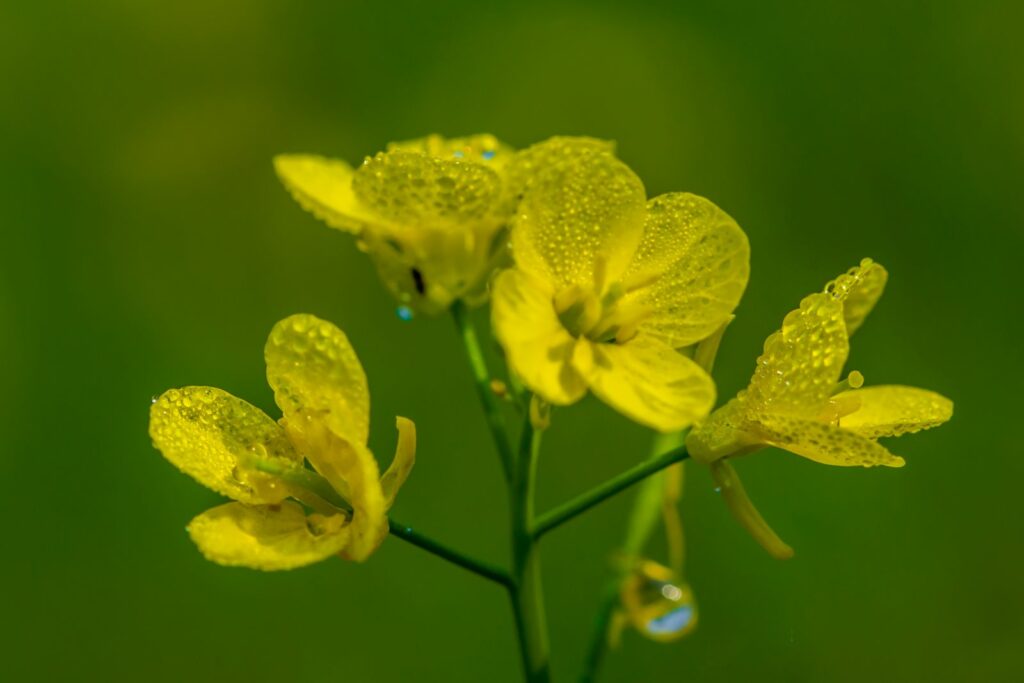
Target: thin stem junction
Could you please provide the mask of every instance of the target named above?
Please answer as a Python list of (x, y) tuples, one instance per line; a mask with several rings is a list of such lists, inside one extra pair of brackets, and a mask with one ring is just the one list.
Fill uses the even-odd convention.
[(537, 540), (545, 534), (636, 483), (657, 472), (689, 457), (685, 444), (648, 460), (632, 468), (579, 496), (540, 516), (533, 525), (533, 535)]

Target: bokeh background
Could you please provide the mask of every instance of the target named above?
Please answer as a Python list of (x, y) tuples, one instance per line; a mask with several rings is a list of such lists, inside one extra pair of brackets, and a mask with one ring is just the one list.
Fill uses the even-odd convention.
[[(874, 382), (928, 386), (956, 400), (952, 423), (892, 445), (910, 464), (902, 470), (834, 470), (773, 450), (738, 463), (749, 492), (798, 556), (774, 562), (734, 525), (703, 470), (690, 468), (683, 509), (688, 529), (688, 573), (702, 607), (700, 629), (688, 640), (665, 647), (629, 634), (603, 671), (606, 681), (1010, 681), (1024, 678), (1024, 527), (1019, 388), (1024, 150), (1024, 5), (1014, 2), (727, 3), (708, 1), (616, 4), (601, 2), (142, 2), (0, 3), (0, 245), (0, 510), (3, 514), (0, 679), (12, 681), (518, 681), (519, 671), (510, 616), (502, 591), (393, 538), (363, 567), (334, 560), (292, 573), (264, 574), (205, 563), (183, 532), (189, 518), (219, 500), (162, 460), (146, 434), (148, 399), (171, 385), (218, 385), (275, 413), (260, 352), (273, 321), (302, 310), (333, 320), (349, 333), (368, 372), (374, 399), (371, 444), (385, 461), (393, 448), (392, 415), (411, 415), (421, 428), (420, 462), (395, 511), (425, 531), (496, 562), (506, 559), (504, 491), (450, 319), (402, 320), (352, 240), (303, 214), (276, 182), (269, 160), (278, 151), (315, 151), (357, 161), (396, 138), (489, 131), (520, 147), (555, 133), (611, 137), (653, 194), (683, 189), (709, 196), (738, 219), (753, 245), (752, 279), (720, 354), (717, 378), (724, 397), (745, 385), (762, 341), (801, 297), (867, 255), (885, 263), (892, 275), (887, 294), (855, 341), (851, 364)], [(623, 495), (545, 539), (544, 552), (556, 682), (574, 680), (612, 547), (622, 536), (631, 496)], [(557, 414), (541, 466), (539, 506), (546, 509), (645, 456), (650, 436), (593, 400)]]

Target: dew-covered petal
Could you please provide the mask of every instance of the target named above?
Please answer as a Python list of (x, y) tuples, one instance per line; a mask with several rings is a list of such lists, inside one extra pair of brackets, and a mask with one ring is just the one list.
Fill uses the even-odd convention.
[(643, 238), (623, 279), (625, 287), (638, 286), (623, 298), (623, 305), (641, 305), (649, 311), (639, 329), (659, 338), (674, 348), (691, 345), (707, 337), (728, 320), (743, 294), (748, 280), (750, 251), (747, 237), (733, 219), (707, 199), (687, 193), (670, 193), (648, 201)]
[(398, 151), (417, 152), (441, 159), (451, 159), (482, 164), (501, 171), (516, 157), (514, 149), (503, 143), (491, 134), (479, 134), (449, 139), (435, 133), (427, 136), (406, 141), (392, 142), (387, 144), (387, 151)]
[(274, 158), (275, 171), (282, 183), (302, 207), (330, 226), (351, 233), (359, 233), (367, 226), (379, 221), (357, 198), (352, 189), (354, 170), (345, 162), (313, 155), (279, 155)]
[(659, 340), (641, 335), (624, 344), (606, 343), (590, 343), (593, 353), (593, 363), (586, 377), (590, 388), (604, 401), (634, 421), (662, 432), (678, 431), (706, 417), (714, 404), (715, 386), (710, 376), (693, 361), (677, 352)]
[(150, 412), (149, 432), (155, 446), (170, 462), (202, 484), (221, 494), (245, 503), (274, 503), (286, 498), (287, 492), (271, 478), (249, 469), (245, 460), (254, 457), (280, 459), (290, 464), (301, 461), (279, 425), (262, 411), (241, 399), (214, 387), (189, 386), (169, 390), (153, 402)]
[(618, 279), (629, 263), (642, 236), (645, 196), (642, 182), (629, 168), (609, 152), (593, 146), (575, 148), (572, 156), (553, 158), (549, 165), (538, 167), (526, 191), (513, 225), (511, 237), (512, 256), (519, 268), (560, 288), (576, 284), (588, 289), (598, 289)]
[(766, 444), (778, 447), (822, 464), (842, 466), (877, 466), (902, 467), (905, 463), (904, 459), (891, 453), (877, 442), (848, 430), (818, 421), (773, 414), (760, 417), (758, 421), (760, 435)]
[(524, 194), (538, 179), (542, 179), (547, 172), (585, 156), (601, 153), (615, 154), (615, 146), (613, 142), (582, 136), (555, 136), (520, 151), (516, 152), (507, 169), (507, 179), (516, 194)]
[(935, 392), (913, 387), (890, 385), (881, 385), (843, 392), (833, 397), (839, 401), (857, 401), (860, 407), (852, 413), (841, 418), (840, 425), (842, 429), (848, 430), (867, 438), (898, 436), (938, 426), (951, 418), (954, 404), (947, 398)]
[(355, 173), (353, 189), (360, 201), (391, 224), (395, 235), (402, 236), (423, 226), (460, 230), (471, 224), (492, 221), (501, 199), (502, 183), (496, 171), (483, 164), (457, 159), (443, 159), (414, 151), (396, 150), (379, 153), (366, 161)]
[(758, 415), (769, 412), (809, 418), (816, 416), (827, 402), (839, 378), (849, 352), (849, 344), (844, 321), (842, 302), (827, 293), (817, 293), (804, 298), (798, 309), (791, 312), (785, 317), (781, 330), (774, 333), (765, 341), (763, 353), (758, 359), (756, 371), (746, 392), (745, 400), (749, 409)]
[(318, 562), (342, 551), (350, 540), (350, 531), (343, 513), (327, 517), (316, 513), (307, 517), (300, 505), (289, 501), (277, 506), (250, 506), (239, 503), (230, 503), (210, 509), (193, 519), (188, 526), (190, 536), (208, 560), (227, 566), (240, 566), (267, 571), (292, 569)]
[(865, 257), (860, 264), (827, 284), (825, 290), (844, 303), (844, 317), (849, 337), (859, 328), (873, 308), (882, 294), (888, 278), (888, 274), (885, 268)]
[(509, 269), (501, 273), (494, 281), (492, 295), (492, 324), (496, 337), (503, 347), (510, 367), (532, 391), (549, 403), (564, 405), (578, 401), (586, 392), (586, 384), (571, 362), (578, 342), (565, 329), (559, 320), (553, 304), (554, 292), (549, 283), (534, 278), (516, 269)]
[(408, 477), (415, 463), (416, 447), (416, 431), (415, 424), (409, 419), (402, 417), (396, 417), (396, 424), (398, 431), (398, 443), (394, 457), (388, 468), (381, 477), (381, 486), (387, 508), (391, 507), (398, 492)]
[(750, 450), (758, 445), (757, 437), (748, 432), (747, 408), (745, 402), (739, 398), (733, 398), (724, 405), (716, 409), (709, 417), (698, 424), (687, 434), (686, 445), (690, 456), (696, 461), (709, 464), (719, 459)]
[(375, 458), (366, 445), (340, 438), (317, 414), (297, 413), (281, 422), (298, 451), (304, 453), (311, 464), (349, 503), (353, 511), (351, 524), (352, 538), (344, 553), (346, 558), (358, 561), (366, 559), (380, 544), (388, 533), (387, 507), (381, 485), (379, 468)]
[(286, 417), (291, 418), (299, 413), (318, 414), (338, 436), (362, 445), (367, 442), (369, 422), (369, 395), (365, 374), (357, 356), (345, 334), (333, 324), (308, 314), (296, 314), (278, 322), (271, 331), (265, 347), (265, 357), (268, 381), (275, 393), (275, 400)]

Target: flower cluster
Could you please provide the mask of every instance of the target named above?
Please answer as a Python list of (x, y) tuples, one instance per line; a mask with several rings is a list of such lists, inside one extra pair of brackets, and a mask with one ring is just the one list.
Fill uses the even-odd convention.
[[(390, 145), (357, 167), (315, 155), (282, 155), (273, 160), (279, 178), (301, 206), (332, 227), (354, 235), (405, 312), (438, 314), (451, 309), (460, 328), (512, 496), (513, 567), (509, 572), (469, 558), (390, 520), (389, 511), (415, 460), (416, 434), (412, 421), (398, 417), (398, 447), (383, 476), (368, 445), (369, 393), (363, 368), (343, 331), (311, 315), (293, 315), (275, 325), (265, 347), (267, 378), (283, 416), (278, 422), (242, 400), (212, 386), (171, 389), (153, 401), (149, 422), (153, 443), (171, 463), (231, 501), (195, 517), (187, 529), (205, 557), (217, 563), (271, 570), (296, 568), (336, 555), (358, 562), (368, 558), (391, 532), (509, 589), (529, 680), (546, 680), (547, 663), (536, 564), (539, 535), (643, 477), (648, 477), (635, 506), (606, 615), (613, 642), (626, 624), (653, 640), (668, 641), (688, 635), (697, 624), (697, 605), (683, 570), (683, 531), (678, 509), (685, 456), (707, 466), (732, 514), (774, 557), (787, 558), (794, 552), (772, 531), (748, 498), (731, 461), (766, 447), (776, 447), (820, 463), (841, 466), (904, 466), (878, 439), (925, 430), (951, 419), (952, 401), (928, 390), (895, 385), (865, 386), (862, 373), (843, 374), (851, 337), (880, 299), (889, 274), (869, 258), (804, 299), (766, 341), (749, 386), (719, 408), (711, 371), (718, 346), (749, 281), (750, 247), (738, 223), (708, 199), (677, 191), (648, 199), (643, 183), (604, 140), (559, 136), (517, 151), (488, 134), (450, 139), (434, 136)], [(540, 518), (533, 517), (532, 487), (540, 434), (548, 425), (551, 406), (571, 406), (590, 393), (626, 417), (658, 433), (662, 452), (646, 462)], [(503, 352), (510, 383), (497, 382), (490, 374), (464, 307), (489, 302), (492, 334)], [(532, 399), (522, 427), (518, 460), (512, 451), (499, 399), (521, 403), (526, 391)], [(670, 557), (666, 565), (646, 557), (644, 548), (661, 520)]]

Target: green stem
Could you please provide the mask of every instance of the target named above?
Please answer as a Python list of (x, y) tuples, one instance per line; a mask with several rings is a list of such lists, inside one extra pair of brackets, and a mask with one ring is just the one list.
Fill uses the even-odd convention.
[(671, 450), (638, 465), (609, 480), (604, 483), (542, 515), (537, 519), (533, 528), (533, 537), (538, 539), (550, 531), (650, 475), (687, 458), (688, 454), (684, 445)]
[(444, 545), (389, 517), (389, 528), (392, 535), (429, 552), (469, 571), (511, 589), (513, 585), (512, 580), (508, 573), (503, 569), (485, 562), (477, 560)]
[(514, 474), (513, 469), (514, 457), (500, 406), (491, 386), (492, 377), (487, 367), (477, 333), (465, 304), (460, 300), (456, 300), (451, 307), (451, 313), (461, 336), (474, 378), (475, 386), (503, 468), (506, 480), (511, 482)]
[(619, 599), (619, 583), (621, 579), (617, 578), (609, 582), (599, 604), (599, 609), (595, 619), (590, 642), (583, 669), (579, 679), (580, 683), (592, 683), (595, 679), (604, 655), (607, 649), (609, 623)]
[(531, 532), (531, 523), (533, 515), (534, 484), (541, 437), (541, 432), (533, 429), (530, 419), (525, 418), (521, 438), (518, 465), (510, 488), (511, 510), (512, 572), (513, 584), (510, 593), (519, 638), (522, 661), (528, 683), (547, 683), (550, 679), (548, 638), (540, 569), (539, 549)]
[[(411, 527), (388, 517), (389, 529), (392, 535), (485, 578), (511, 589), (513, 580), (506, 571), (489, 563), (471, 557), (416, 531)], [(353, 507), (334, 490), (326, 479), (316, 472), (302, 467), (284, 465), (272, 460), (261, 458), (253, 458), (250, 463), (253, 468), (259, 471), (274, 475), (303, 492), (308, 492), (339, 509), (351, 513)]]

